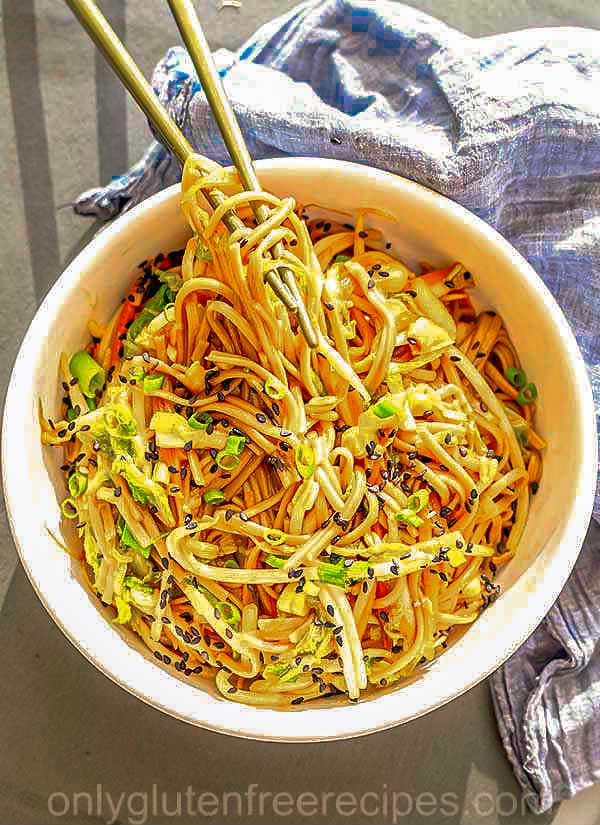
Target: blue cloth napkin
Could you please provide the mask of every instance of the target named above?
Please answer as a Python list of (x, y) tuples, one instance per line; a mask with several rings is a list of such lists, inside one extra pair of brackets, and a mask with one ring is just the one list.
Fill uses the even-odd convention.
[[(361, 0), (311, 0), (263, 27), (235, 54), (221, 50), (215, 57), (254, 158), (288, 155), (326, 156), (366, 163), (409, 177), (456, 200), (496, 227), (532, 264), (560, 303), (574, 330), (588, 366), (598, 412), (600, 407), (600, 68), (597, 32), (576, 28), (544, 29), (473, 39), (412, 8), (393, 2)], [(526, 644), (491, 680), (499, 727), (509, 757), (533, 810), (543, 811), (600, 777), (600, 622), (593, 606), (600, 603), (600, 530), (594, 526), (574, 573), (555, 607)], [(156, 92), (196, 148), (220, 162), (230, 161), (186, 52), (173, 47), (158, 64), (152, 80)], [(156, 141), (136, 166), (107, 186), (84, 193), (75, 204), (78, 212), (109, 218), (180, 178), (180, 166)], [(595, 516), (600, 517), (600, 489), (595, 502)]]

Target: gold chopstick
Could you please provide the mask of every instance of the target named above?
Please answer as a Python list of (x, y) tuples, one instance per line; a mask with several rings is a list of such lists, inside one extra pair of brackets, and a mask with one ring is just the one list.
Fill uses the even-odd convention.
[[(199, 79), (232, 160), (237, 169), (244, 189), (249, 190), (260, 191), (261, 187), (251, 157), (236, 116), (226, 94), (212, 57), (210, 49), (194, 7), (192, 0), (167, 0), (185, 44), (196, 69)], [(293, 297), (297, 307), (296, 312), (299, 324), (308, 343), (313, 348), (317, 346), (317, 337), (312, 323), (308, 315), (292, 271), (287, 267), (280, 266), (277, 271), (283, 283)], [(255, 216), (259, 224), (268, 218), (268, 207), (264, 204), (259, 204), (254, 207)], [(273, 246), (273, 256), (281, 257), (283, 250), (281, 242)], [(266, 279), (272, 285), (274, 273), (269, 271)]]
[[(93, 0), (65, 0), (75, 15), (156, 130), (162, 141), (183, 165), (194, 152), (192, 147), (156, 96), (148, 82), (131, 56)], [(172, 1), (171, 7), (189, 50), (229, 151), (239, 172), (244, 189), (260, 189), (251, 158), (235, 117), (223, 90), (207, 43), (191, 3), (180, 3)], [(287, 267), (279, 267), (277, 272), (271, 270), (264, 278), (288, 310), (297, 315), (299, 325), (310, 346), (317, 346), (316, 334), (307, 313), (292, 272)], [(222, 219), (230, 231), (242, 228), (245, 223), (231, 210)], [(222, 203), (226, 196), (216, 189), (203, 193), (214, 209)], [(267, 206), (262, 204), (256, 208), (257, 221), (262, 221), (269, 215)], [(275, 255), (280, 256), (282, 249), (274, 248)]]

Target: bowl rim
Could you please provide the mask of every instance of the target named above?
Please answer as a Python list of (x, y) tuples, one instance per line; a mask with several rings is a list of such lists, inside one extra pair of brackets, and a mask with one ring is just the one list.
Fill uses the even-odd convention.
[[(285, 711), (252, 707), (201, 694), (193, 685), (184, 685), (210, 701), (198, 701), (198, 713), (183, 713), (161, 700), (156, 691), (145, 688), (142, 679), (126, 681), (113, 665), (109, 652), (88, 649), (83, 646), (76, 629), (69, 625), (49, 596), (38, 587), (26, 548), (26, 530), (17, 522), (12, 501), (19, 495), (20, 482), (8, 472), (11, 434), (18, 431), (20, 402), (16, 392), (19, 376), (35, 363), (45, 329), (61, 306), (63, 295), (78, 282), (81, 272), (124, 232), (139, 222), (141, 226), (149, 212), (169, 205), (181, 189), (177, 183), (150, 197), (121, 216), (98, 235), (71, 261), (49, 291), (33, 318), (16, 357), (7, 391), (2, 428), (2, 479), (8, 519), (20, 560), (33, 587), (50, 616), (73, 645), (107, 677), (136, 697), (171, 716), (206, 729), (239, 737), (265, 741), (298, 742), (328, 741), (365, 735), (414, 720), (462, 695), (490, 675), (518, 649), (543, 619), (558, 597), (578, 557), (592, 512), (597, 471), (597, 443), (593, 398), (585, 364), (570, 327), (557, 303), (541, 279), (526, 260), (494, 229), (461, 205), (415, 182), (392, 173), (351, 162), (307, 157), (290, 157), (259, 161), (256, 168), (283, 174), (292, 171), (331, 171), (364, 178), (367, 172), (370, 184), (395, 185), (405, 195), (427, 200), (442, 213), (451, 213), (466, 222), (482, 241), (494, 246), (510, 261), (544, 305), (560, 338), (570, 366), (577, 397), (578, 428), (583, 457), (578, 475), (580, 495), (573, 498), (570, 513), (563, 529), (563, 551), (550, 559), (551, 586), (536, 593), (535, 607), (527, 611), (528, 619), (518, 623), (519, 631), (508, 640), (496, 640), (494, 657), (483, 658), (459, 687), (454, 687), (431, 700), (424, 696), (413, 713), (402, 715), (402, 703), (397, 701), (401, 688), (368, 699), (363, 714), (353, 705)], [(174, 677), (140, 655), (140, 660), (171, 681)], [(106, 622), (100, 611), (96, 610), (99, 621)], [(113, 633), (115, 640), (123, 641), (119, 634)]]

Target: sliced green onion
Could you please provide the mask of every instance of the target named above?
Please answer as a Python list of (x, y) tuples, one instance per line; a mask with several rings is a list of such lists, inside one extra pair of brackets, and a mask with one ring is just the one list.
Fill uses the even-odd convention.
[(319, 580), (325, 583), (336, 585), (343, 588), (346, 586), (348, 578), (343, 561), (341, 564), (321, 563), (318, 566), (318, 574)]
[(235, 469), (240, 463), (240, 456), (244, 449), (246, 444), (246, 440), (244, 436), (237, 436), (233, 435), (228, 437), (226, 443), (225, 448), (218, 452), (216, 456), (215, 461), (220, 468), (227, 470)]
[(518, 389), (524, 387), (527, 382), (527, 377), (525, 372), (521, 369), (514, 367), (508, 367), (505, 372), (505, 378), (511, 385)]
[(224, 562), (223, 567), (228, 568), (235, 569), (239, 569), (239, 565), (235, 559), (233, 558), (229, 558)]
[(386, 419), (391, 417), (395, 414), (396, 410), (394, 406), (390, 401), (385, 400), (381, 400), (374, 405), (373, 405), (371, 409), (375, 416), (381, 419)]
[(404, 509), (395, 515), (396, 520), (402, 523), (406, 523), (416, 528), (420, 527), (425, 521), (419, 516), (411, 509)]
[(350, 256), (342, 254), (339, 254), (334, 257), (333, 262), (336, 263), (343, 263), (347, 261), (351, 260)]
[(280, 530), (276, 529), (270, 529), (268, 533), (266, 533), (264, 537), (266, 542), (274, 546), (282, 545), (285, 541), (285, 535)]
[(429, 502), (429, 491), (422, 489), (408, 497), (407, 507), (414, 512), (417, 513), (426, 507)]
[(295, 461), (298, 471), (303, 478), (309, 478), (314, 474), (316, 466), (315, 455), (314, 449), (310, 445), (304, 444), (299, 444), (296, 449), (295, 456)]
[(205, 430), (209, 424), (211, 424), (213, 420), (211, 415), (205, 412), (196, 412), (190, 416), (187, 420), (190, 427), (194, 429)]
[(239, 466), (240, 462), (239, 456), (228, 452), (225, 448), (217, 453), (215, 458), (215, 462), (219, 468), (229, 471), (235, 469)]
[(172, 302), (173, 296), (173, 292), (166, 284), (162, 284), (154, 295), (144, 303), (141, 310), (130, 326), (127, 333), (127, 337), (129, 341), (134, 341), (144, 328), (158, 315), (163, 311), (168, 304)]
[(149, 594), (153, 594), (153, 587), (145, 583), (139, 578), (135, 576), (126, 576), (123, 583), (125, 587), (130, 588), (134, 588)]
[(533, 383), (529, 383), (524, 387), (522, 388), (518, 395), (516, 399), (517, 403), (524, 405), (533, 403), (537, 400), (538, 396), (538, 391), (536, 385)]
[(273, 554), (269, 554), (264, 559), (265, 563), (272, 567), (280, 569), (282, 568), (285, 562), (285, 559), (280, 557)]
[(73, 408), (69, 408), (66, 412), (66, 418), (69, 422), (74, 420), (77, 418), (77, 414)]
[(226, 497), (223, 491), (218, 489), (206, 491), (203, 495), (203, 499), (205, 503), (211, 505), (215, 505), (220, 504), (226, 501)]
[(228, 625), (233, 626), (239, 625), (241, 618), (241, 614), (237, 606), (227, 601), (217, 601), (215, 604), (215, 608), (219, 611), (221, 617)]
[(244, 451), (246, 444), (246, 436), (242, 435), (229, 435), (225, 444), (225, 449), (232, 455), (241, 455)]
[(75, 471), (68, 479), (68, 486), (70, 494), (74, 499), (82, 495), (86, 491), (88, 484), (87, 476)]
[(246, 445), (246, 438), (243, 436), (239, 436), (233, 435), (228, 437), (226, 443), (225, 450), (228, 454), (233, 455), (241, 455)]
[(136, 435), (136, 425), (128, 408), (120, 407), (114, 405), (105, 410), (103, 418), (108, 433), (115, 438), (131, 438)]
[(265, 381), (264, 388), (264, 392), (271, 398), (275, 400), (280, 400), (285, 397), (286, 389), (282, 382), (270, 376)]
[(159, 390), (162, 388), (164, 381), (164, 375), (146, 375), (143, 379), (143, 389), (144, 393), (148, 394)]
[(92, 398), (103, 388), (105, 381), (105, 370), (85, 351), (79, 351), (73, 355), (69, 363), (69, 368), (73, 376), (78, 380), (79, 386), (83, 394), (88, 398)]
[(87, 401), (89, 409), (92, 411), (97, 409), (97, 403), (95, 399), (96, 398), (88, 398)]
[(77, 518), (78, 514), (76, 504), (73, 498), (68, 497), (63, 500), (60, 506), (61, 511), (64, 517), (68, 519), (73, 519)]
[(130, 378), (135, 379), (133, 380), (139, 381), (143, 379), (146, 374), (145, 369), (141, 366), (132, 366), (128, 371)]

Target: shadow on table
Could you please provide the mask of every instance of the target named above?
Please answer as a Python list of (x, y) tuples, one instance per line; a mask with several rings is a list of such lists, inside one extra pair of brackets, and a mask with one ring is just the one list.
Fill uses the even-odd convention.
[[(0, 673), (0, 822), (34, 825), (99, 821), (136, 825), (167, 822), (242, 822), (254, 819), (269, 823), (303, 821), (330, 823), (355, 822), (467, 825), (550, 824), (553, 815), (533, 817), (522, 799), (497, 737), (486, 685), (479, 686), (446, 707), (404, 727), (349, 741), (296, 746), (246, 741), (200, 730), (176, 721), (143, 704), (106, 679), (69, 644), (45, 612), (19, 566), (0, 613), (1, 668)], [(263, 796), (263, 816), (259, 810), (259, 794), (283, 792), (298, 796), (303, 792), (317, 795), (319, 808), (309, 816), (275, 816), (270, 796)], [(218, 803), (204, 796), (204, 815), (199, 814), (197, 801), (185, 791), (191, 785), (196, 800), (201, 793), (217, 794)], [(364, 807), (353, 815), (345, 791), (354, 794)], [(254, 782), (256, 795), (251, 813), (245, 794)], [(159, 816), (152, 814), (153, 784), (156, 789)], [(181, 816), (175, 816), (178, 791), (181, 795)], [(221, 799), (223, 792), (241, 793), (241, 802), (234, 794)], [(210, 817), (212, 803), (222, 807)]]

